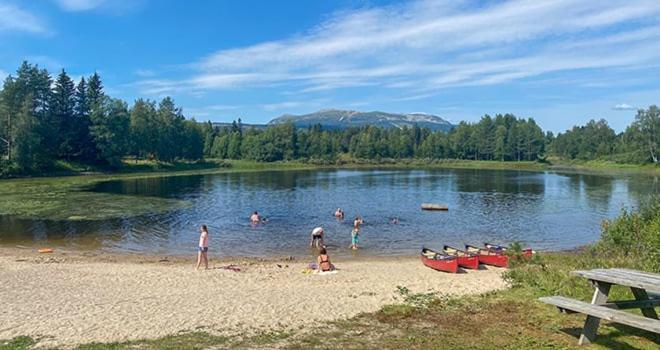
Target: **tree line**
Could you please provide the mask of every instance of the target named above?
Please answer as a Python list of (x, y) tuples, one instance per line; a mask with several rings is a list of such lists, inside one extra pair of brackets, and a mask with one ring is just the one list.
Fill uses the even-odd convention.
[(72, 161), (115, 168), (121, 166), (122, 158), (128, 155), (170, 161), (177, 159), (197, 160), (203, 158), (203, 142), (202, 127), (195, 121), (185, 119), (180, 108), (168, 97), (157, 103), (139, 98), (131, 108), (125, 101), (106, 96), (100, 76), (96, 73), (87, 78), (83, 77), (76, 84), (64, 70), (53, 80), (47, 70), (24, 61), (14, 76), (7, 77), (0, 91), (0, 153), (0, 173), (33, 173), (51, 169), (58, 160)]
[(623, 132), (618, 134), (603, 120), (592, 120), (583, 126), (577, 126), (555, 136), (552, 132), (544, 132), (536, 123), (533, 118), (523, 119), (510, 114), (491, 116), (485, 115), (476, 123), (461, 122), (449, 132), (433, 131), (418, 126), (386, 129), (372, 126), (339, 130), (326, 130), (320, 124), (304, 129), (297, 129), (291, 124), (274, 125), (265, 129), (243, 128), (239, 120), (228, 127), (214, 128), (210, 122), (204, 126), (204, 156), (225, 159), (248, 159), (262, 162), (299, 159), (333, 160), (344, 154), (358, 159), (407, 158), (515, 161), (545, 161), (548, 155), (566, 159), (594, 160), (598, 159), (615, 161), (623, 163), (658, 163), (658, 143), (660, 139), (660, 114), (657, 106), (651, 106), (647, 109), (640, 109), (633, 123)]
[(48, 71), (24, 61), (14, 76), (6, 77), (0, 94), (0, 174), (41, 172), (51, 169), (58, 160), (118, 168), (126, 156), (169, 162), (180, 160), (199, 160), (204, 158), (247, 159), (261, 162), (314, 159), (332, 161), (343, 155), (361, 159), (405, 158), (516, 161), (544, 161), (549, 154), (566, 159), (603, 159), (633, 163), (658, 163), (658, 144), (660, 140), (660, 110), (655, 106), (639, 110), (634, 121), (625, 131), (617, 134), (604, 120), (593, 120), (556, 135), (542, 130), (532, 118), (518, 118), (511, 114), (484, 115), (477, 123), (462, 122), (448, 132), (431, 130), (419, 127), (385, 128), (370, 126), (328, 130), (319, 125), (300, 130), (292, 124), (275, 125), (264, 128), (244, 128), (239, 120), (226, 127), (215, 127), (211, 122), (201, 123), (184, 117), (182, 110), (169, 96), (157, 102), (138, 98), (130, 107), (125, 101), (106, 96), (100, 76), (96, 73), (75, 83), (64, 70), (53, 80)]
[(533, 119), (520, 119), (510, 114), (484, 117), (475, 124), (463, 122), (449, 132), (434, 131), (416, 126), (400, 128), (383, 128), (372, 126), (328, 130), (317, 124), (306, 129), (298, 129), (292, 124), (273, 125), (263, 129), (252, 128), (244, 129), (239, 122), (234, 122), (231, 127), (215, 128), (209, 122), (204, 126), (205, 140), (205, 153), (206, 157), (237, 159), (248, 159), (258, 161), (272, 161), (301, 159), (315, 159), (332, 160), (343, 154), (362, 159), (403, 158), (446, 158), (480, 160), (535, 160), (544, 155), (546, 142), (544, 133)]

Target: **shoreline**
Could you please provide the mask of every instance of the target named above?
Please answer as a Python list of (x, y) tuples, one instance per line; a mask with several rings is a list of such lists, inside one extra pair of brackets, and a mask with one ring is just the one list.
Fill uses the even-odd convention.
[[(11, 339), (18, 336), (29, 336), (40, 341), (38, 346), (66, 348), (93, 342), (116, 342), (158, 338), (183, 332), (203, 330), (212, 334), (242, 336), (264, 332), (306, 329), (322, 323), (352, 318), (358, 314), (379, 311), (383, 306), (402, 302), (401, 296), (396, 291), (402, 286), (414, 293), (436, 293), (443, 296), (477, 295), (508, 288), (501, 275), (505, 269), (491, 267), (454, 274), (440, 272), (424, 267), (417, 257), (385, 258), (371, 258), (347, 261), (340, 259), (332, 260), (339, 270), (334, 274), (322, 275), (305, 273), (307, 261), (274, 259), (239, 259), (229, 258), (210, 261), (209, 270), (194, 271), (192, 259), (177, 259), (159, 260), (155, 257), (116, 255), (87, 255), (74, 252), (63, 252), (50, 254), (26, 253), (19, 249), (0, 248), (0, 300), (6, 301), (0, 314), (0, 339)], [(226, 264), (236, 264), (242, 271), (227, 269)]]

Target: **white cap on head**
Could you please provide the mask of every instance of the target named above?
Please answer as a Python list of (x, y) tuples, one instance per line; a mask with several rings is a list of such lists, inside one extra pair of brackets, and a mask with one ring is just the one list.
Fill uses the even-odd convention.
[(315, 235), (321, 232), (323, 232), (323, 228), (321, 227), (317, 227), (313, 229), (312, 234), (316, 234)]

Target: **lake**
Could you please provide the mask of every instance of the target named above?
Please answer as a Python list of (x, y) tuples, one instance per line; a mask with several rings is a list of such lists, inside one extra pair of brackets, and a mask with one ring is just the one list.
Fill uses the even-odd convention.
[[(335, 255), (415, 255), (422, 245), (440, 249), (444, 243), (460, 247), (467, 243), (480, 245), (484, 242), (505, 243), (520, 241), (539, 250), (559, 250), (573, 248), (598, 240), (601, 220), (615, 217), (622, 209), (634, 207), (649, 194), (660, 192), (658, 177), (638, 175), (614, 176), (577, 173), (445, 169), (441, 170), (332, 170), (272, 171), (162, 177), (100, 182), (86, 190), (117, 194), (170, 198), (188, 201), (189, 205), (166, 213), (92, 221), (51, 221), (0, 217), (0, 244), (8, 245), (59, 246), (115, 252), (138, 252), (174, 255), (195, 253), (199, 224), (207, 224), (211, 233), (211, 251), (213, 256), (308, 256), (309, 233), (315, 226), (324, 226), (326, 233), (326, 242)], [(352, 220), (355, 215), (361, 215), (365, 221), (360, 239), (363, 248), (356, 253), (348, 250)], [(448, 212), (429, 212), (420, 210), (420, 204), (426, 202), (448, 204)], [(247, 219), (255, 209), (269, 221), (253, 227)], [(338, 221), (332, 215), (338, 206), (346, 211), (346, 220)], [(399, 224), (389, 223), (394, 216), (400, 220)]]

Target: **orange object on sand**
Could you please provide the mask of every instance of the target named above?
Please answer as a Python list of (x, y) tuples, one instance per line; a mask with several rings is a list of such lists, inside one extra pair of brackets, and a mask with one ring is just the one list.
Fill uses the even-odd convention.
[(38, 250), (39, 253), (53, 253), (54, 250), (51, 248), (43, 248)]

